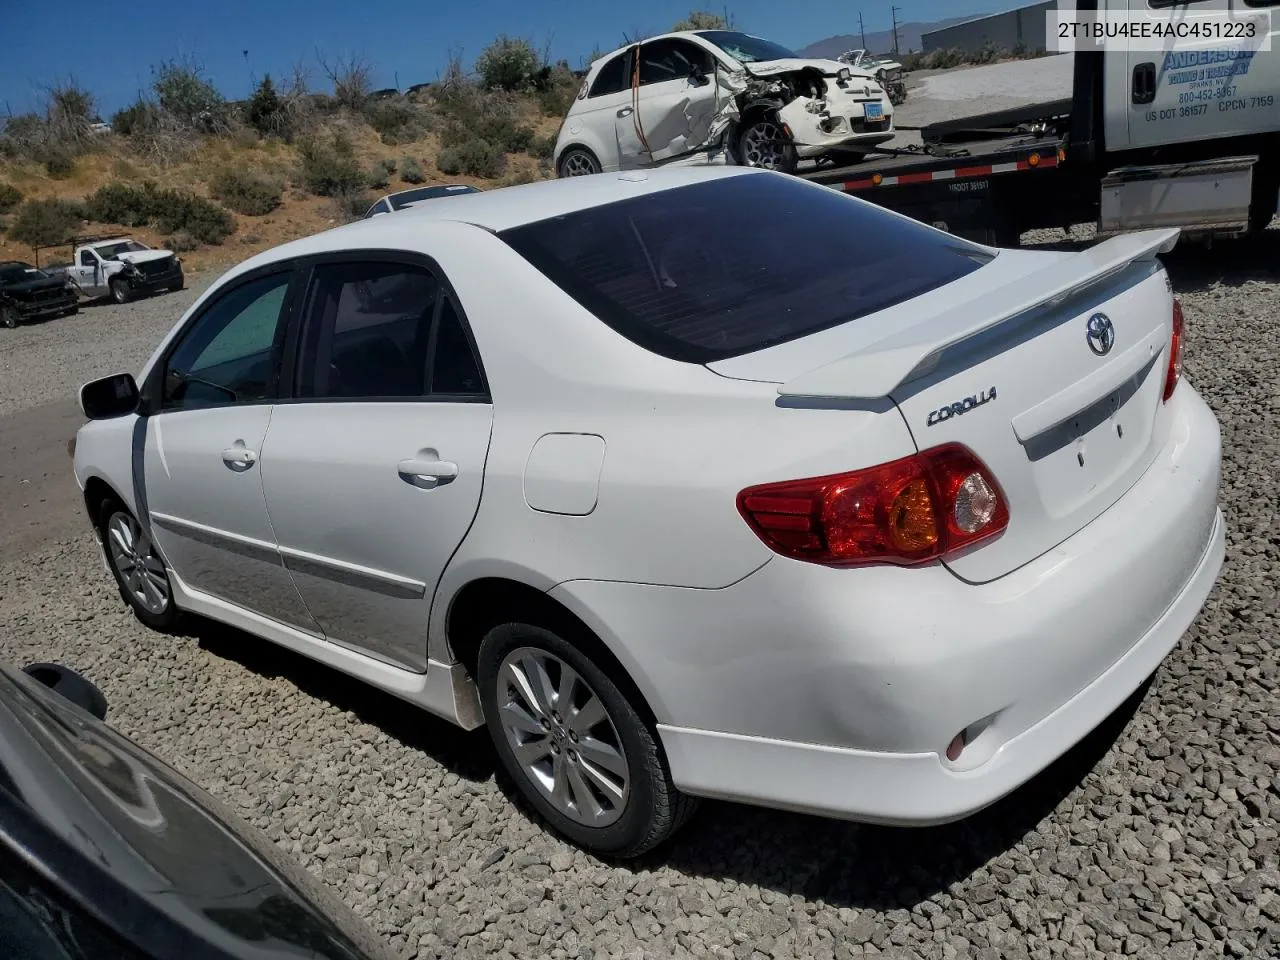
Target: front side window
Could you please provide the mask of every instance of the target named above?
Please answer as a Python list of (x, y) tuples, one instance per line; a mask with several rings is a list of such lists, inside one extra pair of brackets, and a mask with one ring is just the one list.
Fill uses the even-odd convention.
[(508, 229), (498, 235), (596, 317), (632, 341), (673, 360), (704, 363), (752, 352), (864, 317), (933, 290), (977, 270), (994, 256), (982, 248), (825, 187), (767, 173), (746, 173), (650, 193)]
[(644, 85), (674, 80), (686, 80), (694, 74), (704, 75), (711, 70), (710, 56), (705, 50), (685, 40), (667, 38), (642, 44), (640, 51), (639, 84)]
[(317, 265), (306, 302), (295, 393), (300, 398), (360, 399), (419, 398), (426, 394), (427, 359), (430, 343), (430, 331), (440, 287), (435, 275), (425, 267), (400, 263), (363, 261)]
[(161, 409), (185, 409), (262, 401), (268, 398), (278, 359), (277, 338), (291, 273), (287, 271), (257, 278), (234, 288), (205, 309), (185, 332), (166, 363), (162, 391)]

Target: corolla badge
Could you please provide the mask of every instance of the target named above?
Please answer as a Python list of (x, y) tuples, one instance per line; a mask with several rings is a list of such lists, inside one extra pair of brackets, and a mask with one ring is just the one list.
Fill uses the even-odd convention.
[(996, 386), (992, 387), (978, 394), (947, 405), (931, 412), (928, 416), (926, 425), (930, 427), (964, 414), (997, 398)]
[(1109, 353), (1114, 345), (1116, 336), (1113, 323), (1105, 313), (1096, 313), (1089, 318), (1087, 326), (1087, 341), (1090, 348), (1097, 356), (1104, 356)]

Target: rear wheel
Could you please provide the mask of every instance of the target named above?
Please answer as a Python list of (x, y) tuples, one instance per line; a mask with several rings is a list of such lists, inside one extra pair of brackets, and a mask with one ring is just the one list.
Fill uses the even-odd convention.
[(0, 307), (0, 326), (9, 329), (14, 329), (17, 325), (17, 315), (10, 307)]
[(166, 632), (173, 629), (177, 621), (178, 612), (173, 601), (173, 591), (163, 562), (150, 538), (133, 515), (115, 499), (106, 499), (99, 510), (100, 530), (109, 565), (117, 582), (122, 598), (142, 623), (153, 629)]
[(793, 174), (799, 162), (794, 144), (775, 114), (760, 114), (745, 124), (739, 133), (737, 149), (740, 165), (773, 170)]
[(532, 625), (512, 623), (491, 629), (480, 645), (477, 673), (486, 725), (505, 768), (522, 794), (552, 828), (575, 843), (601, 855), (636, 857), (662, 842), (689, 817), (696, 802), (676, 791), (654, 731), (642, 718), (630, 696), (586, 654), (554, 632)]
[(601, 172), (601, 166), (597, 158), (589, 151), (584, 148), (574, 147), (566, 151), (560, 158), (557, 171), (560, 178), (593, 175)]

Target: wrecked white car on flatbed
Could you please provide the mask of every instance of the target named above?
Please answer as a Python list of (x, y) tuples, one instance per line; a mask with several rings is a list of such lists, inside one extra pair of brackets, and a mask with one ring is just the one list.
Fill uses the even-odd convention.
[(861, 155), (894, 136), (892, 103), (874, 73), (832, 60), (802, 58), (776, 43), (734, 31), (702, 30), (666, 34), (624, 47), (594, 60), (559, 132), (554, 157), (558, 177), (670, 164), (735, 164), (793, 172), (799, 159), (814, 159), (836, 154)]

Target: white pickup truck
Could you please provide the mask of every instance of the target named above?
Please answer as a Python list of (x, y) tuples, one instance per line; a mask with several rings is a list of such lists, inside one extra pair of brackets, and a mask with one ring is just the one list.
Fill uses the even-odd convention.
[(117, 303), (126, 303), (139, 296), (165, 290), (182, 290), (185, 281), (181, 259), (172, 251), (151, 248), (130, 236), (106, 236), (79, 237), (57, 246), (73, 246), (72, 262), (44, 267), (49, 274), (66, 276), (83, 296), (93, 298), (108, 296)]

